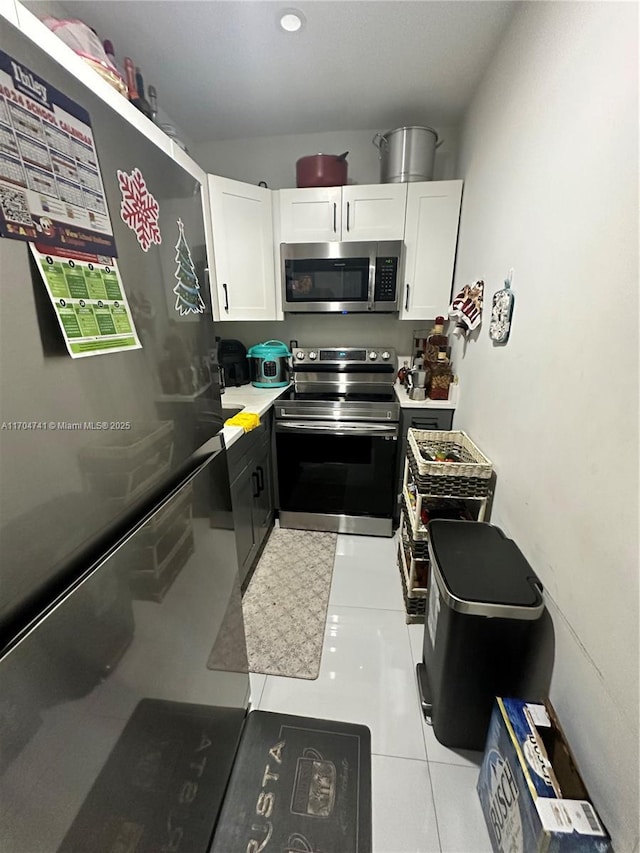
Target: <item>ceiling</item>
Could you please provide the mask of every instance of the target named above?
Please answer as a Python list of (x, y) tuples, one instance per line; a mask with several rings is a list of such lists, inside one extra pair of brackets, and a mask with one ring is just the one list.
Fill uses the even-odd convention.
[[(119, 64), (126, 54), (140, 67), (147, 85), (155, 85), (161, 107), (195, 143), (211, 140), (377, 128), (386, 129), (410, 124), (449, 125), (459, 122), (516, 6), (513, 0), (321, 0), (274, 2), (270, 0), (137, 0), (67, 0), (64, 4), (71, 14), (94, 28), (102, 39), (112, 40)], [(302, 31), (288, 35), (277, 26), (278, 12), (291, 7), (301, 10), (306, 20)]]

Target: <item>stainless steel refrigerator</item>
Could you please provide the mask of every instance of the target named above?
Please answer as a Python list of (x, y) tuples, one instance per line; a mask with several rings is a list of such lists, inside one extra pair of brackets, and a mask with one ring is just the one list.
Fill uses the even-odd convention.
[[(0, 236), (0, 848), (9, 853), (238, 853), (271, 849), (291, 851), (336, 850), (348, 853), (371, 852), (370, 733), (365, 726), (248, 709), (249, 676), (227, 461), (224, 445), (212, 314), (205, 273), (206, 258), (200, 184), (14, 28), (3, 22), (0, 29), (0, 207), (2, 233), (8, 232), (6, 210), (19, 222), (19, 193), (5, 184), (19, 148), (24, 157), (23, 173), (42, 187), (48, 179), (36, 162), (62, 143), (49, 128), (37, 139), (39, 114), (8, 103), (7, 72), (20, 77), (20, 85), (33, 93), (51, 85), (66, 104), (79, 104), (89, 116), (115, 238), (118, 268), (142, 348), (71, 359), (58, 320), (61, 298), (50, 293), (25, 241)], [(121, 174), (132, 175), (137, 168), (158, 206), (157, 234), (143, 242), (121, 215)], [(68, 161), (56, 155), (58, 174), (47, 177), (64, 184)]]
[[(205, 239), (199, 183), (7, 22), (1, 22), (0, 48), (89, 112), (118, 252), (118, 265), (142, 348), (72, 360), (67, 354), (54, 311), (26, 242), (0, 238), (0, 631), (0, 847), (12, 853), (58, 850), (198, 850), (206, 847), (220, 807), (246, 713), (249, 686), (221, 410), (210, 295), (207, 289)], [(119, 215), (121, 196), (115, 173), (140, 170), (158, 203), (162, 242), (144, 250)], [(177, 220), (187, 236), (205, 311), (183, 315), (175, 309)], [(93, 824), (83, 809), (98, 785), (103, 819)], [(229, 647), (223, 666), (210, 655), (224, 625)], [(126, 429), (95, 430), (87, 424), (130, 424)], [(105, 773), (116, 781), (128, 767), (128, 784), (105, 784)], [(31, 429), (6, 424), (45, 424)]]

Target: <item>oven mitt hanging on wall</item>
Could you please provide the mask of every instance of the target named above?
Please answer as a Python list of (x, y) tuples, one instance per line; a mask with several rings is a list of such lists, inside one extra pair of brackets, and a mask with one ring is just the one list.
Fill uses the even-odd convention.
[(504, 288), (498, 291), (493, 295), (491, 315), (489, 330), (490, 338), (497, 343), (506, 343), (509, 336), (514, 300), (514, 295), (510, 288), (511, 280), (509, 277), (505, 282)]
[(483, 301), (484, 282), (480, 280), (471, 285), (465, 285), (454, 298), (449, 309), (449, 317), (456, 318), (456, 329), (461, 330), (464, 335), (481, 325)]

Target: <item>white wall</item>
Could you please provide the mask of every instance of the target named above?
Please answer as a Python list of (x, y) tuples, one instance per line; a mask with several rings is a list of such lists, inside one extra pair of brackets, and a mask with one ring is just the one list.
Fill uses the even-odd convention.
[[(273, 189), (296, 187), (295, 162), (301, 157), (317, 153), (340, 154), (348, 150), (349, 183), (364, 184), (380, 183), (380, 167), (377, 148), (372, 144), (372, 138), (377, 131), (385, 132), (389, 127), (370, 130), (349, 130), (314, 134), (292, 135), (218, 141), (197, 144), (190, 147), (190, 153), (205, 171), (234, 179), (256, 184), (263, 180)], [(436, 129), (442, 142), (436, 153), (434, 179), (450, 179), (458, 177), (456, 173), (457, 129), (450, 127)]]
[[(63, 20), (69, 19), (73, 20), (77, 18), (77, 13), (74, 9), (73, 0), (69, 3), (58, 0), (20, 0), (21, 4), (41, 20), (49, 16)], [(190, 137), (164, 110), (161, 104), (158, 109), (157, 124), (170, 124), (175, 130), (177, 135), (190, 151), (193, 144)], [(117, 56), (116, 61), (123, 76), (123, 56)], [(101, 33), (98, 29), (98, 34), (102, 41), (109, 37), (109, 33)], [(84, 21), (88, 26), (93, 27), (93, 22), (88, 18)], [(151, 81), (147, 80), (147, 85)]]
[[(475, 97), (461, 134), (460, 175), (465, 180), (455, 288), (484, 276), (486, 283), (484, 321), (478, 338), (454, 347), (453, 356), (463, 391), (455, 420), (496, 464), (497, 484), (492, 520), (513, 537), (543, 581), (556, 635), (556, 656), (551, 696), (591, 793), (619, 853), (638, 851), (638, 644), (638, 7), (636, 3), (527, 3), (520, 8)], [(492, 345), (488, 336), (490, 300), (510, 268), (514, 267), (515, 309), (510, 342), (502, 347)]]
[(359, 314), (287, 315), (283, 321), (261, 322), (223, 322), (216, 324), (216, 334), (223, 338), (234, 338), (240, 340), (247, 346), (273, 339), (280, 340), (288, 344), (291, 339), (296, 339), (301, 346), (374, 346), (395, 348), (399, 356), (412, 353), (414, 329), (430, 328), (431, 323), (426, 321), (400, 321), (394, 316), (383, 314), (375, 315)]
[(24, 6), (41, 20), (46, 16), (50, 16), (62, 19), (71, 18), (75, 17), (65, 5), (57, 0), (20, 0), (21, 4)]

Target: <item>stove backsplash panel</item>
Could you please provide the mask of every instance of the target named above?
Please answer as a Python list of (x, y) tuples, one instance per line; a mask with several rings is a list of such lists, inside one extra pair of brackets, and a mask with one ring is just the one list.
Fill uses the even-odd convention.
[(224, 338), (238, 339), (248, 347), (256, 343), (273, 339), (282, 341), (288, 344), (290, 340), (297, 340), (300, 345), (309, 346), (321, 345), (326, 347), (343, 345), (356, 346), (374, 345), (394, 348), (400, 354), (411, 352), (413, 345), (413, 332), (417, 325), (429, 328), (434, 324), (430, 321), (404, 321), (385, 315), (352, 314), (348, 315), (326, 314), (301, 315), (289, 316), (284, 321), (247, 321), (216, 323), (216, 334)]

